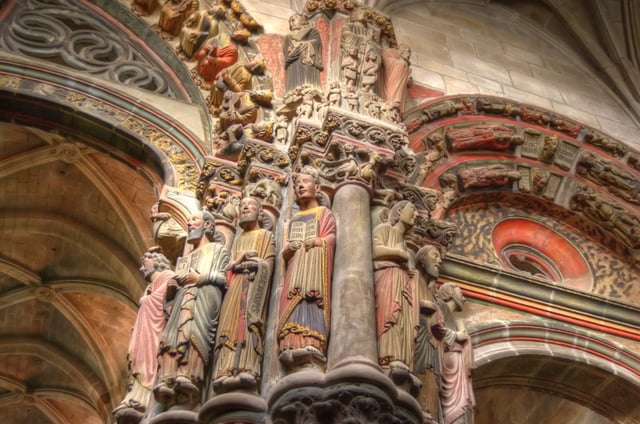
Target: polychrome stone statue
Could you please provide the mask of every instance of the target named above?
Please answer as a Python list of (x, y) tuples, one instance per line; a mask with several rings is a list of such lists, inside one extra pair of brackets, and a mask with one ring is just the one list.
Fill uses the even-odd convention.
[(188, 235), (187, 242), (193, 246), (193, 251), (178, 259), (176, 267), (176, 280), (181, 287), (176, 294), (172, 311), (161, 339), (158, 354), (159, 367), (157, 384), (154, 388), (155, 399), (167, 409), (177, 405), (183, 408), (193, 408), (199, 403), (204, 383), (204, 372), (209, 362), (214, 333), (219, 314), (222, 297), (221, 289), (226, 283), (225, 269), (229, 261), (229, 254), (222, 244), (214, 242), (215, 223), (213, 215), (207, 211), (201, 211), (192, 215), (188, 222)]
[(167, 311), (165, 307), (175, 294), (177, 284), (174, 278), (175, 274), (171, 269), (168, 259), (160, 252), (152, 250), (143, 255), (140, 270), (148, 284), (143, 295), (140, 299), (138, 313), (133, 327), (128, 350), (128, 356), (130, 380), (129, 389), (125, 397), (118, 406), (114, 409), (113, 414), (118, 422), (138, 422), (143, 418), (152, 396), (152, 388), (155, 380), (157, 367), (157, 360), (156, 356), (161, 336), (166, 324), (166, 319), (165, 315)]
[(256, 390), (261, 375), (260, 370), (264, 344), (266, 308), (270, 292), (270, 284), (275, 256), (275, 243), (273, 233), (260, 227), (263, 211), (260, 201), (251, 197), (241, 199), (238, 217), (240, 232), (236, 237), (231, 248), (231, 260), (227, 267), (228, 285), (222, 306), (215, 344), (215, 356), (216, 360), (213, 376), (213, 389), (219, 393), (230, 391), (235, 389)]
[(294, 175), (293, 181), (296, 199), (300, 209), (292, 218), (289, 224), (288, 234), (282, 254), (286, 267), (284, 285), (280, 299), (278, 337), (281, 363), (289, 370), (297, 365), (311, 363), (317, 365), (324, 365), (330, 325), (330, 304), (331, 284), (336, 227), (334, 216), (328, 207), (320, 205), (318, 198), (320, 181), (318, 173), (314, 168), (304, 167), (300, 173)]
[(473, 422), (473, 414), (475, 406), (475, 399), (472, 386), (471, 375), (473, 364), (473, 353), (470, 338), (462, 320), (456, 319), (455, 312), (461, 312), (465, 301), (460, 288), (453, 283), (444, 283), (438, 290), (438, 304), (441, 315), (437, 323), (432, 326), (433, 335), (443, 341), (445, 347), (441, 365), (441, 385), (440, 394), (444, 420), (444, 424), (467, 424)]

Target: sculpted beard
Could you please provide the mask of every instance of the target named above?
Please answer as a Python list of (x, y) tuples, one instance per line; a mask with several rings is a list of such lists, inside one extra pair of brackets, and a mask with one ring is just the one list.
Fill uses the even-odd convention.
[(192, 228), (189, 233), (188, 237), (187, 242), (192, 242), (197, 241), (201, 239), (205, 232), (205, 228), (204, 225), (199, 226), (201, 227)]
[(150, 265), (150, 266), (145, 267), (142, 272), (144, 277), (145, 281), (151, 281), (151, 277), (155, 271), (156, 270), (154, 265)]

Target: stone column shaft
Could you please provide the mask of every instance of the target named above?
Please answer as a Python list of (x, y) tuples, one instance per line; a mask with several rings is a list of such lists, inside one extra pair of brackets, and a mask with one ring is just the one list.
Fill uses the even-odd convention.
[(377, 351), (374, 290), (373, 284), (370, 192), (364, 185), (349, 182), (338, 187), (334, 197), (332, 210), (336, 219), (337, 230), (333, 277), (331, 323), (331, 336), (328, 353), (328, 372), (337, 366), (345, 365), (352, 361), (359, 362), (363, 360), (377, 364)]

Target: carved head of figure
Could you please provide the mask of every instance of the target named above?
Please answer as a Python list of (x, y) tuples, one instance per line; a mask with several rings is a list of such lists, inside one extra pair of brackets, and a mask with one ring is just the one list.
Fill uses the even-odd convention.
[(266, 65), (263, 57), (258, 55), (252, 59), (245, 65), (248, 70), (254, 75), (263, 75), (266, 69)]
[(232, 39), (236, 42), (242, 44), (246, 43), (249, 39), (251, 35), (250, 31), (246, 28), (242, 26), (238, 26), (233, 32), (231, 35), (231, 39)]
[(320, 189), (320, 179), (318, 171), (314, 168), (309, 166), (304, 166), (300, 172), (294, 175), (293, 180), (296, 200), (301, 206), (310, 202), (317, 201), (317, 197)]
[(410, 61), (412, 51), (408, 44), (404, 43), (400, 43), (397, 48), (400, 56), (402, 58), (408, 62)]
[(256, 229), (259, 225), (260, 219), (264, 213), (260, 202), (257, 198), (251, 197), (245, 197), (240, 201), (239, 212), (239, 224), (245, 231), (247, 230)]
[(188, 235), (187, 242), (193, 244), (198, 244), (205, 235), (208, 241), (213, 241), (215, 230), (215, 223), (213, 215), (207, 211), (200, 211), (193, 214), (189, 219), (187, 224), (188, 230)]
[(420, 268), (429, 277), (429, 280), (434, 281), (439, 277), (439, 270), (442, 263), (441, 255), (439, 250), (436, 246), (430, 245), (426, 245), (419, 249), (416, 255), (416, 262)]
[(209, 12), (213, 17), (214, 19), (219, 20), (224, 19), (226, 15), (226, 7), (222, 5), (213, 5), (209, 11)]
[(554, 155), (559, 144), (559, 138), (554, 135), (549, 135), (544, 137), (544, 142), (541, 154), (542, 159), (550, 160)]
[(465, 299), (460, 288), (456, 284), (452, 283), (445, 283), (438, 289), (438, 299), (446, 303), (447, 302), (452, 301), (455, 306), (455, 311), (462, 311), (463, 306), (466, 300)]
[(402, 223), (407, 231), (412, 228), (415, 222), (416, 218), (416, 209), (414, 204), (409, 201), (405, 200), (401, 200), (394, 205), (391, 210), (389, 218), (389, 225), (395, 225), (400, 222)]
[(296, 31), (302, 29), (305, 25), (306, 21), (305, 17), (301, 14), (293, 14), (289, 19), (289, 27), (290, 31)]
[(157, 251), (151, 250), (142, 255), (141, 264), (139, 271), (143, 274), (145, 281), (151, 281), (151, 276), (156, 272), (160, 272), (171, 269), (171, 265), (168, 259), (161, 253)]
[(367, 9), (363, 7), (359, 7), (355, 9), (354, 9), (351, 15), (349, 20), (352, 22), (359, 22), (365, 24), (366, 24), (369, 18), (369, 13)]
[(532, 185), (534, 193), (542, 193), (545, 188), (549, 180), (549, 174), (541, 170), (535, 170), (532, 174)]

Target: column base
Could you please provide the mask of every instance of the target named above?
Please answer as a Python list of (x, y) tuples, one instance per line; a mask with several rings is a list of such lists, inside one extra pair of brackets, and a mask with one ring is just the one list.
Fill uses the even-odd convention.
[(244, 392), (238, 392), (237, 391), (217, 395), (206, 402), (201, 409), (198, 415), (198, 424), (221, 424), (225, 423), (242, 424), (259, 424), (264, 423), (267, 413), (267, 404), (265, 400), (256, 393)]
[(408, 393), (398, 389), (388, 377), (381, 372), (380, 367), (368, 360), (360, 361), (345, 361), (327, 374), (312, 372), (300, 372), (289, 375), (281, 380), (273, 390), (269, 403), (270, 418), (273, 424), (302, 424), (310, 422), (341, 423), (346, 421), (374, 423), (409, 423), (422, 424), (425, 418), (416, 399)]
[(176, 410), (170, 410), (168, 411), (162, 412), (152, 418), (148, 422), (148, 424), (198, 424), (198, 417), (197, 413), (192, 411)]

